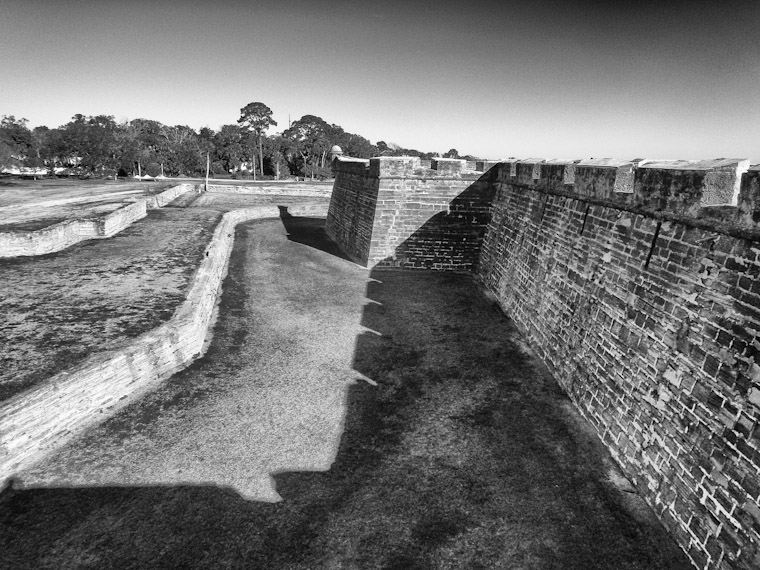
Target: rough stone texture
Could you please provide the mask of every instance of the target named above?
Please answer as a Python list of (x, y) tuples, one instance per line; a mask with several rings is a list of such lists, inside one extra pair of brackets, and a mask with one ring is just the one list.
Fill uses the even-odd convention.
[(369, 160), (362, 161), (339, 159), (333, 162), (336, 176), (326, 222), (326, 231), (345, 251), (353, 259), (359, 263), (366, 265), (370, 255), (372, 233), (379, 188), (379, 177), (369, 175)]
[(442, 270), (472, 271), (476, 268), (480, 245), (488, 223), (491, 204), (495, 188), (491, 181), (492, 175), (462, 174), (466, 161), (450, 159), (433, 160), (433, 170), (423, 169), (417, 157), (384, 157), (372, 159), (366, 163), (337, 161), (336, 178), (326, 225), (327, 232), (350, 256), (363, 265), (405, 268), (420, 268)]
[(198, 192), (198, 185), (194, 184), (183, 183), (162, 192), (146, 198), (147, 206), (149, 208), (158, 208), (166, 206), (179, 196), (189, 191)]
[(749, 228), (757, 227), (760, 223), (760, 166), (754, 166), (742, 175), (742, 180), (740, 192), (738, 196), (737, 203), (739, 222), (742, 226)]
[(750, 165), (748, 159), (717, 159), (713, 160), (689, 161), (658, 161), (654, 162), (644, 161), (640, 164), (642, 168), (654, 168), (662, 170), (705, 171), (705, 176), (702, 203), (703, 205), (718, 204), (725, 204), (736, 205), (741, 181), (742, 174), (747, 171)]
[[(167, 323), (137, 338), (122, 349), (95, 355), (82, 365), (54, 376), (47, 381), (8, 400), (0, 406), (0, 484), (19, 471), (70, 440), (88, 426), (127, 404), (159, 382), (185, 366), (202, 353), (234, 238), (234, 227), (242, 221), (281, 216), (278, 207), (260, 207), (233, 211), (225, 214), (216, 229), (186, 300)], [(289, 209), (291, 214), (325, 215), (324, 207), (295, 206)]]
[(576, 165), (574, 181), (576, 191), (581, 195), (606, 199), (612, 198), (615, 193), (628, 194), (633, 193), (633, 163), (629, 161), (622, 161), (611, 159), (597, 159), (582, 161)]
[(153, 210), (144, 218), (108, 240), (90, 240), (53, 254), (0, 260), (0, 397), (2, 401), (28, 389), (61, 371), (79, 365), (93, 352), (117, 349), (127, 342), (167, 321), (185, 298), (222, 213), (215, 209), (171, 207)]
[[(617, 208), (614, 186), (621, 167), (590, 169), (580, 164), (575, 174), (582, 179), (583, 194), (574, 197), (503, 179), (483, 248), (479, 277), (513, 319), (602, 438), (630, 478), (698, 568), (757, 568), (760, 562), (760, 372), (754, 361), (760, 351), (760, 247), (757, 242), (726, 235), (721, 224), (699, 228)], [(635, 170), (637, 205), (685, 216), (698, 216), (703, 195), (705, 173), (648, 167)], [(745, 174), (744, 195), (750, 196), (755, 177)], [(608, 198), (608, 205), (588, 202), (585, 197)]]
[(287, 195), (292, 196), (329, 197), (332, 191), (332, 185), (328, 183), (310, 183), (306, 182), (300, 183), (292, 183), (286, 182), (276, 183), (263, 183), (256, 185), (211, 184), (209, 184), (206, 191), (210, 193), (228, 193), (262, 195), (271, 195), (280, 196)]
[[(698, 568), (760, 568), (760, 366), (755, 362), (760, 356), (760, 174), (743, 160), (689, 161), (661, 164), (638, 160), (549, 161), (530, 159), (510, 161), (490, 170), (475, 195), (487, 197), (489, 190), (496, 193), (492, 210), (484, 209), (482, 218), (488, 225), (482, 249), (474, 248), (474, 264), (461, 263), (440, 213), (455, 209), (458, 185), (416, 174), (412, 164), (377, 164), (377, 178), (366, 177), (379, 185), (375, 211), (349, 212), (337, 206), (332, 213), (346, 228), (358, 225), (349, 215), (357, 216), (364, 228), (373, 220), (368, 263), (442, 269), (476, 268), (479, 278), (520, 328), (642, 494)], [(339, 171), (333, 200), (345, 193)], [(355, 180), (351, 191), (361, 195), (360, 180)], [(341, 245), (350, 234), (334, 234)], [(418, 250), (426, 251), (421, 264)]]
[(104, 216), (94, 219), (73, 219), (64, 221), (39, 230), (26, 232), (10, 232), (0, 233), (0, 257), (36, 256), (59, 251), (85, 240), (110, 237), (132, 224), (133, 222), (146, 216), (148, 207), (162, 207), (183, 193), (193, 189), (193, 185), (181, 184), (166, 191), (124, 206)]

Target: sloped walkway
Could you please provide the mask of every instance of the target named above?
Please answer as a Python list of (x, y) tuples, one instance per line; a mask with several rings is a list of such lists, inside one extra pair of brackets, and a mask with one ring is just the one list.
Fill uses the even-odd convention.
[(289, 219), (248, 223), (239, 229), (213, 340), (206, 356), (143, 399), (23, 476), (15, 488), (0, 495), (0, 568), (104, 568), (419, 569), (429, 568), (686, 569), (690, 564), (634, 494), (627, 492), (595, 437), (543, 369), (523, 346), (513, 326), (466, 276), (397, 272), (369, 272), (344, 260), (322, 231), (323, 220)]

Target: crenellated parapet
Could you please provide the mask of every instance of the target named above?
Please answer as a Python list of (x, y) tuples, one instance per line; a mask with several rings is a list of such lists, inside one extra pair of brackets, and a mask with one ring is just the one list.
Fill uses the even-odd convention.
[(499, 171), (498, 180), (503, 184), (573, 197), (595, 204), (604, 204), (629, 211), (703, 227), (712, 227), (725, 233), (746, 236), (760, 235), (760, 197), (758, 190), (758, 166), (750, 167), (748, 159), (723, 159), (692, 161), (683, 160), (671, 161), (599, 159), (577, 160), (547, 160), (532, 158), (504, 162)]
[[(461, 159), (437, 158), (425, 161), (413, 156), (384, 156), (367, 159), (360, 159), (348, 157), (340, 157), (334, 160), (332, 167), (335, 173), (383, 178), (476, 178), (485, 171), (478, 169), (470, 169), (468, 161)], [(474, 164), (487, 170), (500, 163), (493, 161), (480, 161)]]
[[(475, 164), (486, 171), (472, 171), (466, 160), (441, 158), (431, 159), (429, 168), (416, 156), (361, 158), (340, 157), (332, 163), (336, 177), (331, 210), (327, 223), (328, 232), (355, 259), (363, 264), (402, 267), (427, 267), (431, 263), (437, 268), (457, 267), (418, 249), (414, 255), (408, 253), (409, 239), (432, 215), (444, 212), (451, 223), (452, 209), (461, 220), (467, 219), (464, 211), (472, 207), (477, 214), (469, 217), (477, 224), (483, 217), (484, 208), (499, 188), (509, 186), (516, 191), (530, 190), (574, 198), (592, 205), (604, 205), (662, 220), (675, 221), (740, 237), (760, 237), (760, 196), (757, 167), (750, 168), (748, 159), (734, 159), (657, 161), (639, 158), (630, 160), (604, 159), (548, 160), (540, 158), (512, 159), (501, 162), (480, 161)], [(476, 263), (468, 253), (464, 267)], [(468, 206), (464, 207), (463, 191), (472, 186), (466, 194)], [(472, 200), (476, 188), (483, 199)], [(447, 239), (454, 230), (447, 228)]]

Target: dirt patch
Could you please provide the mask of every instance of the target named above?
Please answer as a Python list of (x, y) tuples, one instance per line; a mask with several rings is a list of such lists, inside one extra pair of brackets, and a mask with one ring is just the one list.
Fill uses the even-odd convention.
[(128, 339), (140, 335), (168, 320), (183, 300), (221, 214), (216, 210), (166, 208), (151, 211), (147, 217), (110, 239), (85, 242), (60, 252), (39, 257), (0, 260), (0, 345), (4, 346), (0, 359), (0, 400), (7, 399), (55, 373), (80, 363), (93, 352), (118, 348)]

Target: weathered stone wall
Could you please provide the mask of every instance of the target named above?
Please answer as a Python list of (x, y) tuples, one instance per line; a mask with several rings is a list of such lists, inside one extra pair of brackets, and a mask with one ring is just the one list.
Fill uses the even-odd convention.
[(494, 187), (489, 175), (467, 174), (464, 160), (440, 159), (432, 160), (432, 168), (424, 168), (417, 157), (380, 157), (368, 161), (338, 160), (335, 164), (336, 178), (326, 225), (328, 234), (359, 263), (370, 266), (465, 271), (473, 271), (477, 265), (481, 242), (489, 219)]
[(755, 168), (744, 174), (737, 207), (722, 205), (736, 197), (742, 163), (727, 161), (635, 164), (609, 161), (581, 163), (542, 163), (537, 161), (506, 164), (498, 168), (498, 191), (482, 254), (479, 275), (599, 434), (621, 466), (699, 568), (760, 568), (760, 361), (760, 225), (760, 171)]
[(231, 184), (209, 184), (207, 190), (209, 193), (226, 193), (260, 195), (280, 195), (297, 196), (320, 197), (329, 197), (332, 191), (332, 186), (325, 184), (309, 184), (308, 182), (292, 183), (287, 182), (283, 183), (272, 182), (273, 183), (256, 186), (250, 186)]
[[(328, 225), (335, 240), (366, 264), (410, 268), (471, 269), (520, 328), (631, 479), (698, 568), (760, 568), (760, 167), (750, 168), (747, 160), (681, 161), (549, 161), (531, 159), (498, 164), (478, 180), (468, 180), (459, 161), (433, 160), (434, 171), (421, 169), (414, 159), (382, 158), (360, 165), (339, 163)], [(451, 215), (472, 219), (470, 242), (464, 225), (446, 223)], [(488, 225), (483, 241), (477, 237), (480, 224)]]
[(379, 178), (369, 174), (369, 160), (339, 158), (333, 162), (335, 177), (326, 223), (326, 233), (355, 261), (363, 265), (367, 264), (370, 254), (373, 226), (377, 204), (379, 185)]
[[(79, 366), (56, 375), (37, 387), (17, 395), (0, 405), (0, 486), (13, 475), (73, 438), (89, 426), (96, 423), (134, 400), (157, 383), (184, 367), (202, 353), (232, 248), (236, 224), (253, 219), (279, 217), (281, 211), (275, 206), (237, 210), (225, 214), (216, 229), (186, 300), (167, 323), (137, 338), (122, 350), (95, 355)], [(289, 206), (289, 214), (326, 216), (324, 205)]]
[(172, 187), (158, 194), (146, 198), (148, 208), (160, 208), (165, 206), (184, 193), (191, 191), (198, 192), (198, 184), (183, 183)]
[(110, 237), (126, 228), (135, 221), (146, 216), (148, 207), (163, 207), (181, 194), (195, 188), (190, 184), (181, 184), (161, 193), (124, 206), (102, 217), (93, 219), (77, 219), (67, 220), (36, 231), (0, 233), (0, 257), (35, 256), (59, 251), (85, 240)]

